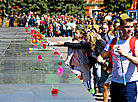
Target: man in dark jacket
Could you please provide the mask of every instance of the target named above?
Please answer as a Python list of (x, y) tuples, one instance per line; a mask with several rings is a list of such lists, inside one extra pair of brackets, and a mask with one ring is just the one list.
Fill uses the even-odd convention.
[(34, 27), (35, 25), (35, 20), (34, 16), (31, 16), (30, 20), (29, 21), (29, 26), (30, 26)]

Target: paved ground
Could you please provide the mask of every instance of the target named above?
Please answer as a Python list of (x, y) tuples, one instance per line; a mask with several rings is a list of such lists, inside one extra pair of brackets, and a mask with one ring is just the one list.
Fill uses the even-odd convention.
[[(63, 56), (65, 59), (67, 56), (67, 47), (61, 46), (56, 46), (54, 47), (58, 49), (56, 50), (60, 50), (59, 51)], [(57, 37), (53, 38), (49, 37), (48, 39), (51, 41), (56, 41), (54, 42), (59, 41), (65, 41), (71, 39), (70, 37)], [(94, 99), (95, 98), (97, 102), (103, 102), (103, 94), (102, 93), (98, 93), (94, 95)], [(109, 100), (110, 102), (110, 97)]]

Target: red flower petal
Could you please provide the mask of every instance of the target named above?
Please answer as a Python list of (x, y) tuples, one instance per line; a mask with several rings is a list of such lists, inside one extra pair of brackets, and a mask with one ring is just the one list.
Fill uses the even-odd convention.
[(58, 89), (54, 89), (50, 92), (53, 94), (58, 94)]
[(60, 56), (60, 54), (58, 52), (57, 54)]
[(38, 31), (35, 31), (35, 35), (37, 32)]
[(81, 77), (79, 76), (77, 76), (80, 81), (81, 79)]
[(42, 59), (42, 55), (38, 55), (38, 59)]
[(54, 51), (54, 54), (58, 54), (57, 50), (55, 53)]
[(25, 41), (27, 41), (27, 38), (25, 38)]
[(62, 62), (59, 62), (59, 65), (62, 65)]

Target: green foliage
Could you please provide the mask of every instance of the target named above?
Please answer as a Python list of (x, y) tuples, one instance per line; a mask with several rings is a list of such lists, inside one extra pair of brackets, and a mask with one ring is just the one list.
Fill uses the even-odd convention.
[(2, 10), (2, 12), (0, 12), (0, 16), (3, 18), (4, 14), (6, 13), (6, 9), (7, 1), (5, 0), (3, 0), (3, 2), (0, 1), (0, 10)]
[(120, 11), (126, 13), (129, 8), (130, 10), (130, 8), (132, 4), (133, 0), (104, 0), (104, 4), (100, 6), (103, 6), (101, 7), (105, 6), (107, 8), (103, 9), (103, 11), (108, 12), (118, 12), (119, 14)]
[(85, 9), (84, 8), (86, 4), (86, 1), (82, 0), (52, 0), (49, 5), (49, 6), (51, 9), (50, 8), (49, 12), (53, 12), (55, 14), (61, 14), (59, 13), (63, 14), (67, 14), (65, 13), (72, 15), (85, 15)]
[[(28, 11), (37, 12), (37, 14), (55, 14), (53, 15), (62, 14), (67, 14), (65, 13), (72, 15), (86, 15), (84, 7), (85, 7), (86, 3), (86, 1), (82, 0), (25, 0), (22, 2), (23, 1), (9, 0), (3, 0), (3, 2), (1, 2), (0, 7), (4, 12), (8, 9), (8, 14), (12, 12), (25, 12), (27, 14), (30, 12)], [(20, 10), (15, 9), (17, 8), (12, 8), (15, 6), (20, 6), (18, 7), (22, 9)], [(10, 2), (7, 3), (7, 1), (8, 1)], [(8, 4), (8, 7), (7, 5)]]

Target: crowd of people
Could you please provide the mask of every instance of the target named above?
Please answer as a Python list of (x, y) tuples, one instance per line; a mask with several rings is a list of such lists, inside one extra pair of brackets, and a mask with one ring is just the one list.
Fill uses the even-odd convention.
[(92, 17), (86, 16), (79, 16), (79, 15), (75, 17), (71, 15), (41, 15), (41, 18), (35, 13), (30, 12), (28, 16), (24, 13), (23, 15), (19, 15), (17, 19), (19, 28), (25, 26), (25, 24), (38, 28), (42, 34), (44, 34), (50, 37), (60, 36), (65, 37), (72, 37), (72, 39), (68, 41), (62, 42), (52, 42), (47, 45), (63, 45), (68, 47), (68, 56), (65, 62), (72, 70), (76, 76), (81, 76), (83, 83), (88, 90), (93, 94), (97, 93), (97, 87), (99, 92), (103, 92), (103, 96), (104, 102), (108, 102), (109, 94), (109, 88), (111, 83), (110, 94), (111, 92), (111, 102), (136, 102), (137, 90), (136, 82), (138, 79), (137, 74), (137, 69), (136, 65), (138, 65), (138, 47), (136, 47), (138, 41), (134, 42), (134, 40), (130, 41), (134, 43), (135, 47), (132, 51), (129, 45), (130, 39), (134, 36), (138, 39), (138, 24), (133, 24), (133, 20), (126, 14), (117, 13), (113, 13), (97, 12), (97, 11), (92, 14)]
[(88, 16), (83, 16), (77, 15), (79, 16), (67, 15), (48, 15), (50, 14), (46, 15), (43, 14), (38, 16), (36, 12), (32, 12), (30, 11), (28, 15), (24, 13), (22, 15), (21, 13), (14, 15), (16, 14), (11, 13), (8, 18), (9, 20), (9, 27), (14, 27), (15, 17), (17, 20), (17, 26), (20, 27), (25, 27), (25, 25), (36, 27), (40, 30), (41, 33), (46, 34), (50, 37), (58, 36), (69, 37), (71, 36), (72, 37), (74, 32), (76, 28), (82, 28), (86, 30), (94, 28), (99, 33), (101, 33), (102, 29), (101, 28), (102, 23), (105, 19), (106, 22), (107, 20), (111, 21), (113, 21), (109, 23), (109, 31), (110, 29), (109, 35), (112, 31), (114, 26), (115, 29), (118, 25), (119, 27), (119, 17), (121, 13), (117, 14), (116, 12), (114, 13), (108, 12), (110, 13), (100, 12), (95, 11), (92, 15), (92, 17)]
[[(107, 19), (106, 15), (102, 22), (100, 18), (100, 23), (92, 23), (91, 28), (89, 24), (86, 26), (90, 28), (82, 28), (79, 26), (73, 34), (73, 39), (69, 40), (70, 41), (60, 42), (54, 43), (54, 45), (58, 44), (59, 45), (63, 45), (68, 47), (68, 56), (65, 62), (72, 70), (76, 76), (77, 76), (81, 75), (82, 77), (83, 83), (88, 90), (95, 94), (97, 90), (96, 91), (97, 87), (99, 91), (103, 93), (103, 96), (104, 102), (108, 102), (109, 94), (109, 87), (110, 89), (111, 99), (112, 102), (136, 102), (137, 92), (137, 87), (136, 82), (138, 79), (137, 75), (138, 75), (137, 71), (138, 59), (138, 49), (136, 46), (138, 42), (138, 40), (130, 40), (134, 35), (136, 39), (138, 38), (137, 33), (137, 24), (133, 25), (133, 20), (126, 14), (122, 14), (113, 18), (113, 15), (110, 20), (109, 18)], [(92, 19), (96, 21), (97, 17), (93, 16), (93, 18)], [(135, 45), (135, 48), (131, 48), (132, 46), (130, 45)], [(96, 22), (99, 22), (98, 18)], [(53, 45), (52, 43), (50, 44), (49, 42), (49, 45)], [(134, 42), (133, 44), (129, 43)], [(110, 83), (111, 85), (111, 89), (110, 87)], [(116, 98), (116, 96), (118, 97), (120, 98)]]

